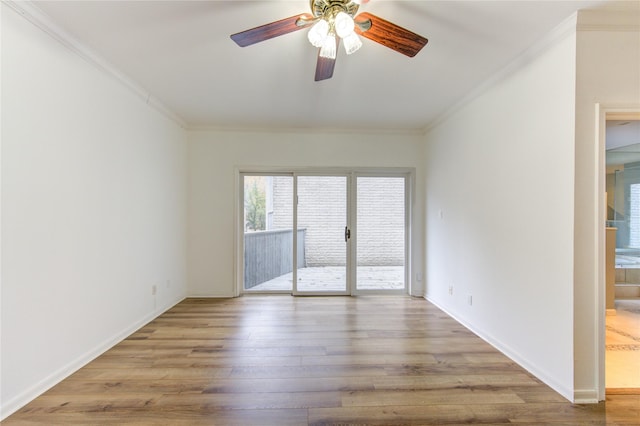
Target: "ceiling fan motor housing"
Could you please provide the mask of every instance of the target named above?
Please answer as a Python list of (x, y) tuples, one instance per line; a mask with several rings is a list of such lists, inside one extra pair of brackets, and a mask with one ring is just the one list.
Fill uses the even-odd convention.
[(358, 10), (359, 6), (360, 5), (351, 0), (310, 0), (310, 6), (313, 16), (317, 18), (324, 18), (328, 20), (335, 17), (340, 12), (344, 12), (353, 18)]

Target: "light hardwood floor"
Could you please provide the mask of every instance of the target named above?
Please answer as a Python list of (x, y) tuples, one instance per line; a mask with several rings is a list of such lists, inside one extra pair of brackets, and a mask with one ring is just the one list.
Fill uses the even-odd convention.
[(401, 424), (561, 424), (565, 425), (640, 424), (640, 395), (611, 395), (604, 404), (573, 405), (425, 300), (399, 296), (298, 298), (271, 295), (224, 299), (188, 299), (182, 302), (14, 414), (2, 424), (172, 424), (258, 425)]
[(640, 394), (640, 299), (620, 299), (615, 301), (617, 315), (606, 315), (606, 383), (607, 393)]

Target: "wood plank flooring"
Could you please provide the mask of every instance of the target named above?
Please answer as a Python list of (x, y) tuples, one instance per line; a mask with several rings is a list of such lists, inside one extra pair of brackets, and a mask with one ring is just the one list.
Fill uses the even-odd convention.
[(606, 315), (606, 383), (607, 393), (626, 394), (640, 394), (640, 299), (615, 299), (616, 315)]
[(188, 299), (182, 302), (5, 420), (3, 424), (91, 425), (102, 424), (238, 425), (457, 424), (552, 424), (563, 425), (640, 424), (640, 395), (616, 395), (597, 405), (573, 405), (424, 299), (399, 296), (298, 298), (271, 295), (224, 299)]

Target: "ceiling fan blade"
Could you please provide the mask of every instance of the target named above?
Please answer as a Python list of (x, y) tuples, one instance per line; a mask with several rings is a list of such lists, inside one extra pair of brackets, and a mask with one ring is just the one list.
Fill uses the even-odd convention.
[[(360, 25), (356, 25), (356, 32), (364, 37), (372, 40), (407, 56), (413, 57), (429, 42), (426, 38), (369, 13), (363, 12), (357, 16), (355, 20)], [(366, 30), (362, 30), (367, 26), (360, 23), (370, 21), (370, 28)]]
[[(320, 50), (319, 48), (315, 77), (315, 81), (319, 81), (323, 80), (330, 79), (333, 75), (336, 59), (334, 58), (327, 58), (320, 56)], [(336, 54), (340, 43), (340, 39), (336, 36)]]
[(325, 58), (318, 56), (315, 77), (315, 81), (320, 81), (328, 79), (332, 77), (336, 60), (336, 59)]
[(232, 40), (242, 47), (250, 45), (279, 36), (301, 29), (313, 23), (315, 18), (311, 15), (306, 13), (287, 18), (234, 34), (230, 36)]

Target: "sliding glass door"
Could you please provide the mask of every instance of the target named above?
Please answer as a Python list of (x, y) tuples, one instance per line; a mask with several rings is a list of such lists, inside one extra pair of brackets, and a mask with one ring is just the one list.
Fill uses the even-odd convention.
[(405, 293), (407, 289), (407, 175), (392, 175), (352, 173), (336, 174), (291, 173), (270, 174), (241, 174), (242, 210), (242, 266), (238, 271), (242, 284), (241, 293), (285, 293), (299, 295), (341, 295), (371, 293)]
[(293, 235), (293, 175), (254, 175), (246, 174), (242, 176), (243, 202), (243, 292), (280, 292), (291, 293), (293, 289), (294, 240)]
[(356, 180), (356, 221), (357, 227), (356, 246), (356, 292), (370, 291), (383, 292), (396, 290), (405, 291), (406, 235), (406, 176), (363, 176), (357, 175)]
[(297, 275), (294, 285), (294, 294), (348, 294), (348, 253), (347, 249), (349, 242), (348, 211), (348, 176), (296, 175), (296, 184), (297, 204), (296, 208), (297, 246), (298, 253), (304, 253), (304, 262), (298, 262)]

